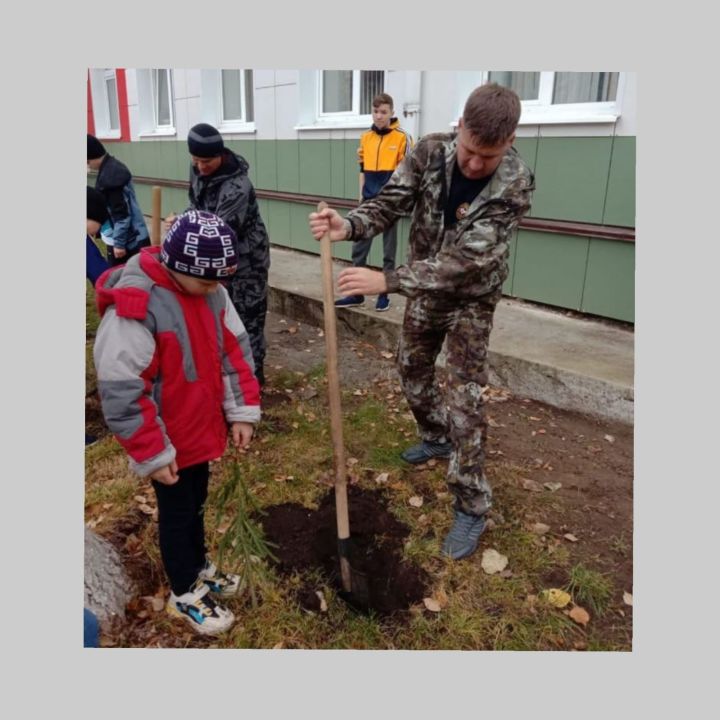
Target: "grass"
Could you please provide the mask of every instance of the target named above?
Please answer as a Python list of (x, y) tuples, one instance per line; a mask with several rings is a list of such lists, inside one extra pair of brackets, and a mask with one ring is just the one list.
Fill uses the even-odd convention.
[[(477, 555), (457, 564), (439, 557), (440, 542), (451, 523), (451, 497), (444, 482), (445, 462), (421, 470), (399, 461), (399, 450), (416, 439), (415, 425), (401, 396), (380, 384), (361, 396), (346, 391), (343, 398), (346, 457), (356, 459), (349, 472), (362, 488), (378, 488), (375, 478), (385, 472), (390, 511), (411, 530), (403, 550), (405, 559), (422, 567), (432, 579), (427, 595), (445, 594), (447, 603), (438, 614), (429, 612), (422, 604), (412, 607), (401, 622), (354, 615), (339, 598), (319, 571), (287, 577), (270, 570), (259, 591), (260, 602), (254, 610), (246, 596), (228, 601), (238, 621), (229, 634), (217, 640), (217, 648), (308, 648), (494, 650), (569, 650), (580, 640), (590, 650), (629, 650), (631, 641), (619, 618), (612, 634), (593, 626), (579, 627), (564, 612), (538, 600), (548, 572), (563, 570), (574, 601), (598, 615), (609, 610), (613, 585), (606, 576), (583, 564), (571, 564), (569, 548), (543, 541), (527, 529), (527, 517), (535, 517), (554, 500), (549, 493), (529, 493), (518, 486), (528, 470), (506, 458), (489, 460), (487, 469), (501, 521), (484, 535)], [(287, 502), (314, 508), (330, 487), (323, 481), (333, 464), (322, 365), (302, 374), (284, 370), (269, 374), (272, 387), (290, 391), (288, 400), (268, 408), (250, 450), (238, 456), (242, 475), (260, 508)], [(130, 473), (123, 449), (111, 436), (86, 449), (86, 521), (103, 516), (95, 529), (101, 534), (138, 507), (137, 495), (155, 503), (150, 485)], [(211, 498), (206, 513), (207, 540), (213, 553), (223, 533), (212, 502), (233, 460), (230, 453), (212, 467)], [(163, 578), (154, 522), (147, 523), (137, 535), (146, 565)], [(329, 610), (311, 613), (301, 608), (294, 597), (299, 586), (309, 584), (323, 593)], [(493, 548), (508, 557), (509, 576), (486, 575), (480, 564), (484, 548)], [(152, 617), (156, 632), (171, 635), (182, 631), (160, 612)], [(624, 552), (624, 538), (617, 538), (611, 549), (618, 553)], [(87, 326), (89, 334), (97, 325), (90, 307)], [(413, 495), (424, 498), (420, 509), (408, 504)], [(86, 385), (94, 387), (94, 374), (89, 361)], [(319, 394), (303, 393), (311, 385)]]
[(573, 597), (576, 603), (590, 609), (597, 615), (602, 615), (606, 610), (613, 595), (613, 584), (606, 576), (596, 571), (587, 568), (581, 564), (575, 564), (570, 571), (570, 578), (566, 589)]

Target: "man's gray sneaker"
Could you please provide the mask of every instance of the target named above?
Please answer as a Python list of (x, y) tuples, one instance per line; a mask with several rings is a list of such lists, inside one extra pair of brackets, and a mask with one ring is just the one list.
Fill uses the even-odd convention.
[(418, 464), (423, 463), (433, 458), (446, 458), (450, 456), (452, 448), (451, 442), (439, 443), (423, 441), (420, 444), (410, 447), (401, 454), (401, 458), (407, 462), (413, 464)]
[(455, 518), (454, 523), (443, 543), (442, 550), (443, 554), (455, 560), (463, 558), (471, 554), (476, 550), (480, 536), (485, 528), (486, 522), (485, 516), (471, 515), (454, 509)]

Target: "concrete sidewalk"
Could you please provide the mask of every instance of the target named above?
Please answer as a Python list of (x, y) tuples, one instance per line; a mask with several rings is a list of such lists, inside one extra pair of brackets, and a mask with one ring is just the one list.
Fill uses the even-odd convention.
[[(572, 318), (558, 311), (547, 310), (519, 301), (503, 299), (497, 307), (489, 348), (490, 380), (493, 385), (505, 387), (515, 394), (544, 402), (554, 406), (629, 423), (633, 422), (634, 390), (634, 331), (604, 321)], [(272, 246), (271, 251), (269, 306), (272, 311), (321, 327), (323, 323), (322, 290), (320, 256)], [(364, 339), (390, 351), (396, 349), (406, 299), (393, 293), (390, 310), (379, 314), (374, 309), (375, 297), (368, 297), (363, 308), (341, 309), (337, 311), (338, 338)], [(334, 262), (334, 276), (348, 263)]]

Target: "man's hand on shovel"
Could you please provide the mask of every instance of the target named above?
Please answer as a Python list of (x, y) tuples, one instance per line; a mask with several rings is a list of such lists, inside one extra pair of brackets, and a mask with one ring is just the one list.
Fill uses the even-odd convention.
[(338, 241), (345, 240), (349, 234), (349, 221), (347, 221), (335, 210), (328, 207), (323, 209), (309, 214), (309, 225), (311, 233), (316, 240), (320, 241), (327, 232), (331, 241)]

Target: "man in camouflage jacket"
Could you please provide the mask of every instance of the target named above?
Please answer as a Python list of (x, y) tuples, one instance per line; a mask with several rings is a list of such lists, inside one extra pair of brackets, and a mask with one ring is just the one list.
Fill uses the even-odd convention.
[[(249, 335), (257, 379), (262, 386), (264, 382), (263, 368), (266, 349), (264, 330), (267, 308), (268, 271), (270, 263), (269, 238), (259, 211), (254, 188), (248, 176), (249, 165), (245, 159), (225, 148), (221, 135), (213, 126), (201, 122), (191, 128), (188, 135), (188, 146), (192, 162), (190, 171), (189, 208), (211, 212), (222, 218), (235, 232), (238, 242), (238, 269), (228, 282), (228, 293)], [(167, 228), (173, 222), (174, 215), (166, 219)]]
[[(534, 176), (512, 146), (520, 114), (520, 101), (514, 92), (491, 83), (476, 89), (468, 99), (456, 134), (433, 134), (423, 137), (377, 196), (351, 211), (345, 220), (331, 208), (310, 215), (310, 229), (318, 240), (329, 230), (332, 241), (375, 236), (403, 215), (412, 215), (407, 263), (393, 271), (379, 272), (364, 268), (348, 268), (339, 275), (338, 288), (342, 295), (396, 292), (408, 297), (398, 352), (398, 368), (405, 395), (417, 422), (422, 443), (406, 450), (401, 457), (412, 463), (422, 463), (434, 457), (450, 457), (447, 479), (455, 498), (454, 523), (443, 545), (443, 553), (455, 560), (475, 552), (493, 496), (484, 472), (486, 427), (482, 391), (488, 380), (486, 359), (494, 311), (508, 272), (509, 241), (522, 216), (529, 210)], [(435, 375), (435, 361), (445, 341), (447, 348), (447, 381), (441, 390)]]

